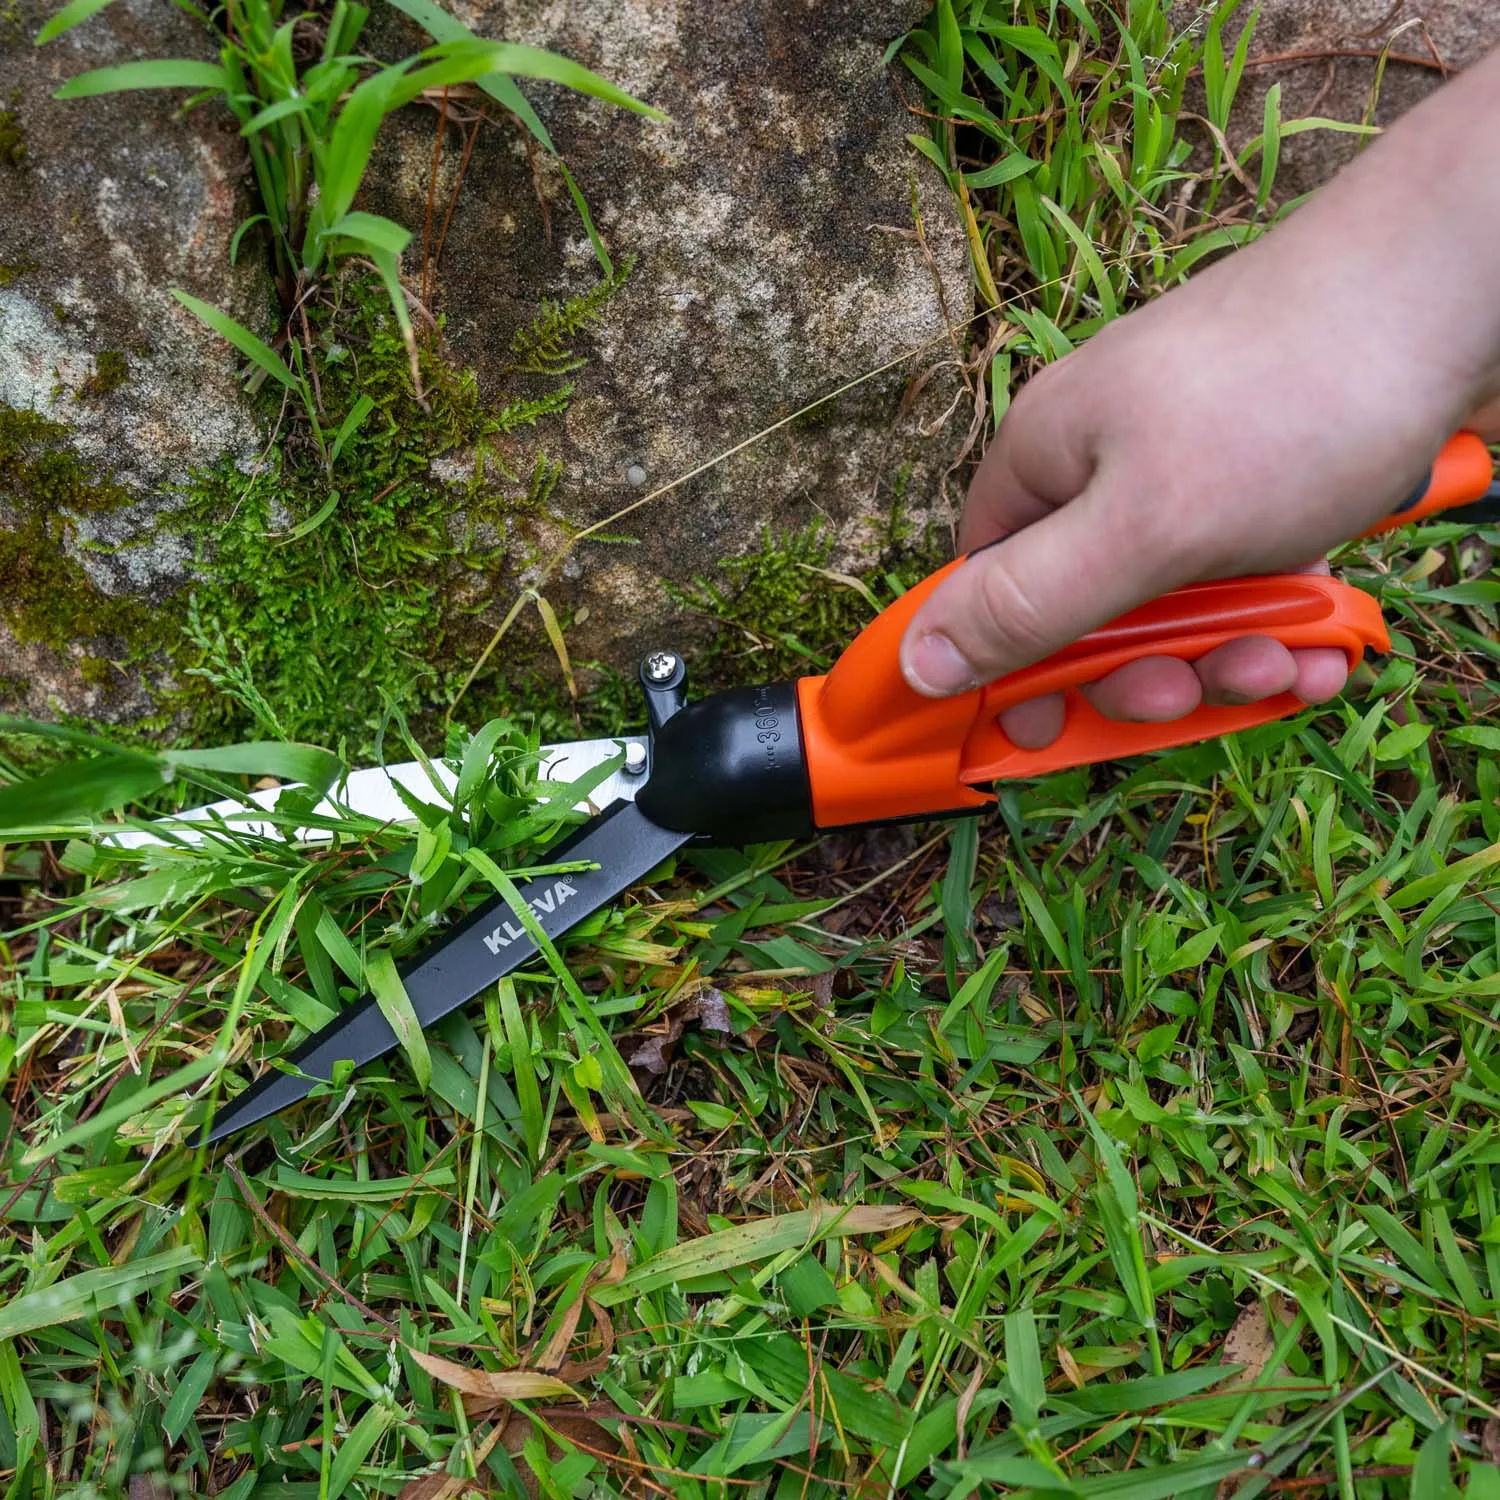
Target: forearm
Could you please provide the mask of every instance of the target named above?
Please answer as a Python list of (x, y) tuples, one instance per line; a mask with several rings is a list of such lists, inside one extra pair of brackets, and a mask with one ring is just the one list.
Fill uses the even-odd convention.
[(1403, 375), (1415, 387), (1420, 382), (1454, 422), (1500, 392), (1500, 156), (1500, 52), (1498, 48), (1401, 119), (1264, 242), (1275, 297), (1301, 296), (1314, 316), (1342, 309), (1353, 345), (1388, 361), (1392, 348), (1412, 362)]

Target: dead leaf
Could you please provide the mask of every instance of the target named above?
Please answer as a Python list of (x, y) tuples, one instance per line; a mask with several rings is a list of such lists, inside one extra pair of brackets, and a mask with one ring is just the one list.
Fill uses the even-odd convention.
[(991, 1367), (979, 1361), (976, 1365), (959, 1399), (955, 1412), (958, 1458), (961, 1463), (967, 1457), (965, 1428), (971, 1408)]
[(536, 1358), (537, 1365), (544, 1370), (554, 1372), (563, 1361), (574, 1336), (584, 1308), (584, 1299), (581, 1293), (567, 1309), (552, 1336)]
[(813, 975), (811, 981), (811, 989), (816, 1008), (831, 1019), (834, 1008), (833, 992), (837, 971), (830, 969)]
[(675, 1044), (689, 1022), (696, 1021), (701, 1030), (725, 1036), (732, 1035), (733, 1029), (726, 997), (715, 987), (704, 985), (685, 1001), (672, 1007), (662, 1018), (662, 1029), (648, 1033), (641, 1042), (625, 1059), (629, 1066), (642, 1068), (656, 1076), (664, 1074), (669, 1066)]
[(666, 1019), (666, 1029), (648, 1034), (638, 1047), (626, 1055), (626, 1062), (631, 1067), (642, 1068), (657, 1077), (665, 1074), (669, 1066), (672, 1050), (683, 1029), (681, 1020), (670, 1014)]
[[(1241, 1365), (1242, 1369), (1222, 1383), (1219, 1389), (1234, 1389), (1252, 1386), (1260, 1380), (1273, 1356), (1276, 1340), (1280, 1331), (1291, 1322), (1293, 1313), (1279, 1293), (1273, 1293), (1268, 1305), (1257, 1298), (1243, 1308), (1225, 1338), (1221, 1351), (1221, 1362), (1227, 1365)], [(1271, 1317), (1278, 1326), (1272, 1328)]]
[(1085, 1383), (1085, 1377), (1073, 1355), (1062, 1343), (1056, 1345), (1056, 1353), (1060, 1370), (1075, 1389), (1081, 1389)]
[(552, 1375), (534, 1370), (517, 1370), (493, 1372), (468, 1368), (457, 1363), (407, 1346), (414, 1360), (434, 1378), (489, 1406), (520, 1400), (545, 1399), (569, 1399), (581, 1402), (585, 1399), (565, 1382)]
[(721, 991), (710, 986), (700, 990), (695, 997), (698, 1021), (703, 1030), (732, 1035), (733, 1028), (726, 998)]
[[(614, 1328), (608, 1314), (588, 1295), (593, 1288), (617, 1283), (623, 1279), (629, 1266), (623, 1241), (616, 1241), (608, 1265), (597, 1266), (574, 1303), (569, 1307), (557, 1329), (535, 1361), (540, 1370), (557, 1373), (564, 1381), (583, 1379), (600, 1372), (605, 1366), (614, 1346)], [(577, 1362), (565, 1360), (585, 1305), (593, 1315), (602, 1347), (600, 1358)]]
[(1484, 1424), (1481, 1435), (1482, 1452), (1490, 1463), (1500, 1465), (1500, 1418), (1488, 1417)]

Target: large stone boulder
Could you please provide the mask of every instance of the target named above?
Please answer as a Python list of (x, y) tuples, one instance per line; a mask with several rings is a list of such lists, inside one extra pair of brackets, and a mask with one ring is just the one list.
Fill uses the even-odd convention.
[[(903, 108), (883, 52), (926, 8), (909, 0), (755, 4), (702, 0), (635, 0), (603, 7), (586, 0), (458, 0), (449, 8), (478, 35), (546, 46), (588, 65), (671, 117), (656, 124), (550, 85), (527, 90), (585, 195), (614, 259), (636, 264), (595, 325), (564, 425), (540, 427), (514, 463), (529, 475), (534, 446), (564, 465), (543, 515), (521, 530), (531, 545), (516, 556), (521, 582), (538, 581), (552, 600), (590, 609), (574, 648), (622, 666), (667, 623), (671, 606), (661, 581), (684, 583), (758, 541), (763, 525), (797, 529), (820, 517), (834, 529), (840, 564), (875, 555), (880, 522), (900, 498), (916, 522), (936, 512), (946, 519), (941, 480), (956, 445), (940, 420), (959, 383), (944, 331), (973, 311), (966, 242), (947, 188), (904, 138), (922, 125)], [(562, 300), (599, 282), (600, 268), (560, 173), (516, 131), (481, 135), (444, 245), (437, 286), (450, 349), (495, 394), (517, 384), (511, 341), (545, 299)], [(403, 223), (422, 225), (432, 195), (443, 212), (459, 168), (456, 136), (447, 143), (433, 189), (433, 114), (406, 117), (388, 134), (374, 198)], [(542, 581), (532, 562), (552, 555), (570, 531), (596, 523), (828, 393), (913, 351), (923, 352), (710, 469), (578, 546), (560, 575)], [(947, 364), (905, 407), (901, 393), (927, 367)]]
[(61, 104), (50, 97), (65, 78), (88, 69), (148, 56), (212, 56), (208, 35), (176, 7), (153, 0), (124, 0), (40, 50), (30, 40), (55, 7), (40, 0), (17, 0), (0, 18), (0, 706), (49, 716), (61, 711), (125, 717), (147, 706), (140, 680), (115, 670), (120, 595), (156, 600), (182, 580), (188, 549), (163, 518), (191, 469), (227, 455), (249, 458), (263, 439), (239, 390), (233, 353), (170, 296), (174, 285), (216, 303), (263, 329), (269, 313), (265, 279), (253, 255), (237, 269), (229, 265), (230, 236), (250, 209), (243, 150), (232, 124), (210, 109), (180, 114), (181, 96), (139, 92)]
[[(930, 428), (957, 388), (951, 357), (932, 342), (971, 310), (964, 238), (942, 184), (903, 139), (912, 127), (881, 53), (922, 9), (908, 0), (874, 5), (621, 4), (570, 2), (457, 4), (454, 12), (480, 34), (550, 46), (593, 66), (672, 117), (658, 124), (544, 84), (528, 90), (580, 183), (617, 263), (636, 265), (580, 348), (587, 357), (568, 411), (515, 441), (511, 467), (528, 475), (539, 451), (562, 463), (557, 487), (510, 531), (506, 566), (478, 584), (500, 611), (562, 539), (845, 382), (925, 345), (927, 362), (950, 364), (911, 404), (900, 398), (922, 359), (892, 370), (696, 479), (579, 551), (543, 588), (557, 606), (589, 607), (571, 642), (576, 654), (624, 666), (674, 613), (665, 583), (686, 583), (757, 540), (763, 524), (793, 528), (821, 515), (835, 526), (841, 563), (875, 551), (876, 526), (900, 494), (917, 519), (932, 510), (953, 443)], [(271, 300), (254, 234), (231, 271), (229, 237), (252, 207), (242, 143), (217, 105), (180, 115), (177, 97), (142, 92), (63, 104), (49, 98), (64, 76), (131, 57), (209, 55), (209, 39), (171, 5), (124, 0), (40, 51), (29, 44), (48, 7), (25, 0), (0, 62), (0, 97), (14, 96), (15, 159), (0, 163), (0, 262), (12, 268), (0, 296), (0, 401), (54, 422), (46, 443), (76, 455), (101, 487), (40, 525), (30, 496), (0, 497), (0, 528), (51, 541), (78, 575), (104, 591), (156, 600), (183, 581), (189, 552), (170, 519), (186, 471), (227, 454), (245, 463), (264, 442), (235, 383), (235, 357), (169, 296), (179, 285), (268, 332)], [(547, 299), (562, 301), (597, 284), (601, 272), (555, 163), (528, 155), (522, 134), (505, 124), (482, 131), (457, 199), (432, 298), (447, 320), (446, 353), (476, 370), (487, 401), (526, 389), (510, 345)], [(110, 611), (75, 610), (78, 638), (63, 643), (55, 611), (42, 626), (12, 603), (0, 660), (7, 707), (127, 716), (146, 706), (140, 683), (110, 669), (111, 644), (88, 635)], [(419, 105), (387, 124), (363, 201), (423, 232), (437, 114)], [(427, 40), (380, 7), (371, 37), (401, 54)], [(436, 192), (445, 207), (461, 152), (450, 130)], [(461, 482), (464, 455), (452, 456), (440, 472)], [(527, 647), (520, 630), (497, 666)]]

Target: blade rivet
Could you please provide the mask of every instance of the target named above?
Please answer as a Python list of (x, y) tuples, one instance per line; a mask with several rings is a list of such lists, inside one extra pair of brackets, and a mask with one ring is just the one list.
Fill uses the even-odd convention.
[(647, 656), (644, 663), (645, 674), (649, 680), (658, 683), (667, 681), (678, 669), (678, 658), (675, 653), (668, 651), (656, 651)]
[(640, 775), (645, 771), (647, 763), (647, 753), (644, 745), (638, 742), (632, 741), (626, 744), (625, 748), (624, 769), (627, 774), (634, 775)]

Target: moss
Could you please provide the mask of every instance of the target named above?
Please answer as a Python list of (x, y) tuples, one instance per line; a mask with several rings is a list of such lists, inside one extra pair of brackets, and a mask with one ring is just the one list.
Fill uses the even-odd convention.
[(117, 350), (104, 350), (95, 356), (95, 370), (78, 388), (74, 399), (81, 401), (99, 399), (125, 383), (129, 375), (129, 364), (126, 354)]
[(7, 286), (16, 280), (30, 269), (30, 263), (23, 261), (14, 263), (0, 263), (0, 288)]
[(27, 153), (27, 144), (23, 128), (14, 109), (0, 110), (0, 164), (17, 170), (25, 164)]
[(858, 588), (829, 573), (832, 540), (821, 518), (802, 530), (778, 535), (766, 528), (760, 550), (722, 561), (715, 579), (698, 578), (690, 588), (668, 590), (679, 606), (711, 621), (716, 630), (695, 666), (698, 683), (704, 687), (783, 679), (825, 670), (876, 611), (945, 561), (942, 541), (930, 527), (919, 535), (907, 521), (899, 494), (873, 538), (879, 553), (872, 564), (853, 576)]
[[(518, 570), (513, 523), (519, 515), (545, 515), (558, 467), (541, 458), (524, 477), (507, 465), (510, 434), (564, 408), (572, 388), (564, 376), (577, 362), (564, 347), (614, 292), (618, 278), (561, 307), (549, 305), (515, 341), (515, 369), (531, 376), (529, 395), (494, 407), (481, 400), (473, 375), (424, 353), (425, 411), (412, 398), (405, 351), (379, 284), (345, 277), (332, 304), (311, 311), (326, 429), (337, 432), (362, 396), (374, 404), (343, 445), (331, 482), (309, 432), (291, 432), (251, 477), (226, 462), (195, 477), (180, 523), (195, 540), (203, 583), (172, 604), (183, 635), (172, 653), (180, 686), (162, 699), (163, 722), (175, 717), (199, 741), (265, 730), (330, 743), (344, 741), (351, 755), (369, 754), (396, 706), (430, 744), (467, 670), (493, 630), (497, 575)], [(504, 682), (464, 700), (471, 722), (497, 711), (513, 694)], [(473, 455), (472, 476), (456, 487), (433, 475), (434, 460)]]
[(103, 595), (64, 549), (74, 516), (110, 510), (128, 501), (129, 494), (111, 480), (95, 477), (67, 443), (67, 428), (33, 411), (0, 407), (0, 492), (6, 511), (0, 518), (0, 615), (20, 643), (39, 642), (61, 651), (77, 641), (114, 637), (140, 645), (156, 635), (149, 610), (140, 601)]
[(112, 510), (130, 501), (129, 493), (110, 479), (96, 477), (67, 443), (67, 427), (32, 410), (0, 407), (0, 493), (24, 513), (40, 509), (78, 513)]
[(30, 690), (30, 678), (17, 674), (0, 674), (0, 704), (11, 704), (20, 702)]

